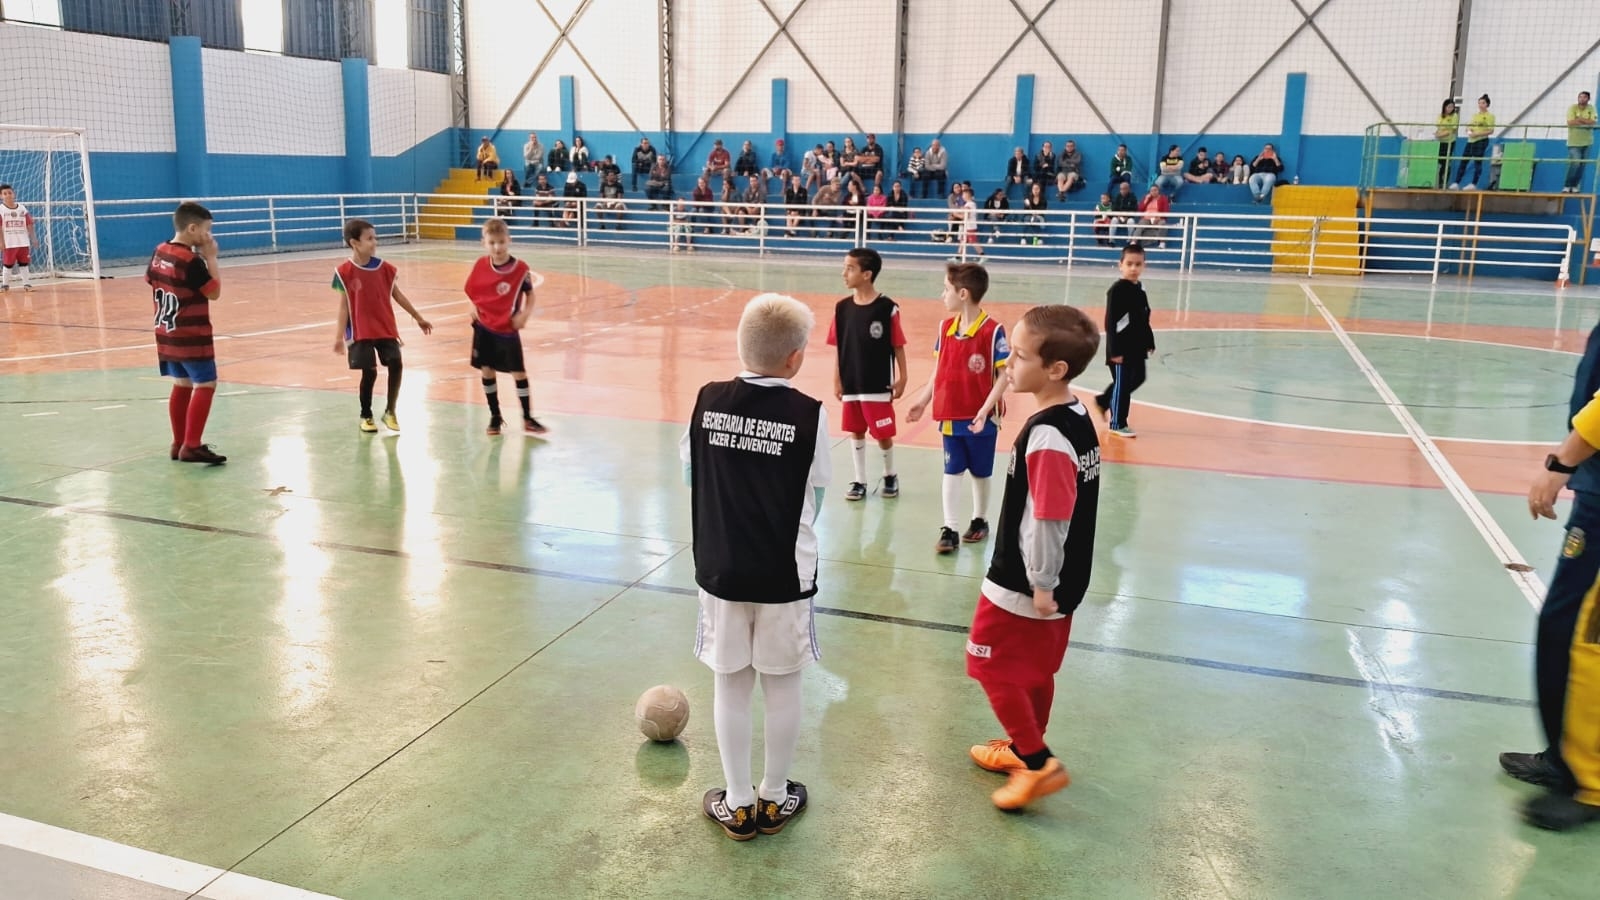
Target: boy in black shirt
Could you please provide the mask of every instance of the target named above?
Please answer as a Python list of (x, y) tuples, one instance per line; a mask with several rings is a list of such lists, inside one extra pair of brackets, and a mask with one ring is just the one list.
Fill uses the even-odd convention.
[(835, 396), (843, 402), (843, 429), (851, 435), (854, 476), (844, 497), (855, 502), (866, 496), (866, 434), (876, 439), (883, 454), (884, 472), (880, 495), (886, 499), (898, 497), (898, 481), (893, 459), (893, 439), (897, 431), (893, 401), (903, 396), (907, 381), (905, 338), (897, 303), (877, 291), (875, 280), (882, 268), (882, 257), (872, 249), (854, 248), (847, 253), (843, 273), (844, 283), (854, 294), (838, 301), (826, 343), (838, 347), (838, 362), (835, 371)]
[[(821, 402), (796, 390), (789, 382), (801, 367), (815, 316), (794, 298), (764, 293), (748, 302), (738, 326), (738, 348), (745, 370), (734, 380), (708, 383), (699, 392), (689, 427), (679, 445), (692, 495), (693, 554), (701, 608), (694, 654), (715, 673), (714, 722), (726, 786), (706, 792), (702, 811), (736, 841), (776, 833), (808, 804), (805, 786), (788, 780), (802, 718), (801, 681), (803, 669), (818, 658), (813, 617), (818, 551), (813, 525), (831, 474), (825, 411)], [(765, 727), (765, 770), (759, 789), (752, 787), (752, 700), (758, 676), (762, 686)]]
[(1040, 408), (1023, 426), (1013, 446), (995, 540), (993, 559), (982, 587), (967, 646), (967, 673), (981, 684), (1008, 737), (972, 747), (968, 753), (981, 768), (1009, 774), (1008, 782), (991, 796), (997, 808), (1013, 810), (1068, 786), (1068, 773), (1043, 741), (1054, 695), (1054, 680), (1067, 648), (1072, 616), (1088, 588), (1091, 572), (1099, 485), (1100, 453), (1094, 425), (1083, 405), (1070, 393), (1070, 382), (1085, 371), (1100, 340), (1091, 319), (1074, 307), (1049, 306), (1030, 309), (1013, 332), (1008, 373), (1013, 390), (1034, 395)]
[(1112, 371), (1113, 380), (1106, 390), (1094, 398), (1100, 414), (1109, 416), (1109, 432), (1123, 438), (1133, 438), (1137, 435), (1128, 422), (1132, 393), (1146, 381), (1146, 359), (1154, 354), (1155, 344), (1150, 322), (1151, 310), (1140, 280), (1145, 263), (1145, 250), (1137, 243), (1129, 243), (1123, 249), (1119, 264), (1120, 279), (1108, 290), (1104, 324), (1107, 363)]

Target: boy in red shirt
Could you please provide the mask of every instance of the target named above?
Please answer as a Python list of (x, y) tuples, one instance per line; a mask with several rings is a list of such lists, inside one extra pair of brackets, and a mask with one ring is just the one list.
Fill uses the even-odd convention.
[(534, 295), (530, 269), (526, 263), (511, 256), (509, 231), (504, 219), (492, 218), (483, 224), (482, 239), (488, 254), (477, 261), (465, 284), (465, 291), (471, 303), (473, 338), (470, 364), (479, 369), (491, 417), (486, 433), (491, 436), (500, 435), (503, 422), (498, 397), (497, 372), (508, 372), (513, 375), (522, 410), (525, 432), (534, 435), (547, 434), (547, 428), (532, 416), (530, 389), (519, 332), (525, 325), (533, 307)]
[(1017, 392), (1033, 394), (1040, 409), (1021, 427), (1012, 449), (991, 565), (984, 581), (967, 644), (967, 673), (981, 684), (1007, 737), (970, 748), (970, 756), (982, 769), (1009, 774), (1008, 782), (991, 796), (997, 807), (1011, 811), (1068, 786), (1069, 775), (1044, 742), (1058, 672), (1068, 643), (1072, 617), (1090, 582), (1098, 499), (1100, 455), (1095, 428), (1086, 408), (1070, 393), (1070, 382), (1084, 372), (1098, 350), (1099, 336), (1090, 318), (1068, 305), (1031, 308), (1016, 327), (1006, 377)]
[[(935, 550), (942, 555), (956, 551), (961, 541), (978, 543), (990, 535), (986, 516), (1000, 417), (1004, 410), (999, 399), (1005, 388), (1005, 368), (1010, 351), (1003, 328), (978, 306), (988, 287), (988, 273), (979, 263), (950, 263), (942, 297), (947, 311), (956, 314), (942, 321), (935, 346), (936, 364), (934, 377), (922, 388), (907, 415), (908, 422), (917, 422), (929, 406), (943, 436), (945, 466), (942, 492), (944, 521)], [(966, 533), (957, 534), (961, 475), (970, 472), (972, 476), (973, 516)]]
[(154, 327), (160, 373), (174, 380), (168, 406), (173, 438), (170, 459), (216, 465), (226, 462), (226, 457), (213, 452), (201, 439), (215, 393), (217, 377), (209, 303), (220, 296), (220, 282), (216, 275), (218, 248), (211, 231), (213, 217), (209, 210), (196, 202), (180, 203), (174, 214), (174, 238), (156, 247), (144, 278), (153, 291)]
[(842, 275), (845, 284), (854, 294), (838, 301), (826, 343), (839, 349), (835, 374), (835, 396), (843, 402), (843, 429), (851, 435), (854, 478), (845, 494), (846, 500), (859, 501), (866, 496), (866, 438), (869, 432), (883, 453), (884, 473), (880, 495), (886, 499), (897, 497), (899, 491), (893, 456), (893, 440), (896, 433), (895, 414), (892, 401), (903, 396), (907, 378), (905, 339), (897, 303), (877, 290), (875, 280), (882, 268), (881, 255), (867, 247), (848, 250)]
[(433, 325), (422, 317), (396, 284), (397, 272), (393, 265), (375, 256), (377, 241), (374, 224), (362, 219), (350, 219), (343, 226), (343, 236), (352, 256), (337, 267), (331, 285), (339, 296), (335, 353), (345, 352), (350, 370), (361, 370), (359, 428), (364, 434), (378, 431), (372, 412), (372, 396), (380, 361), (388, 370), (386, 410), (381, 420), (390, 431), (399, 432), (399, 426), (395, 412), (402, 375), (401, 343), (391, 302), (397, 303), (410, 314), (424, 334), (431, 334)]

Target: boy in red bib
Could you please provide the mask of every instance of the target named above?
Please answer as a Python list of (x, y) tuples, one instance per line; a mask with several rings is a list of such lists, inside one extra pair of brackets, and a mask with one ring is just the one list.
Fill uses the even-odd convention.
[(335, 353), (346, 352), (350, 369), (361, 371), (359, 428), (364, 434), (378, 431), (372, 412), (372, 397), (380, 361), (388, 370), (386, 410), (381, 420), (390, 431), (399, 432), (396, 409), (402, 374), (401, 344), (391, 302), (398, 304), (409, 313), (424, 334), (431, 334), (433, 327), (411, 304), (396, 283), (397, 271), (393, 265), (376, 257), (377, 241), (374, 224), (362, 219), (351, 219), (344, 224), (343, 235), (352, 256), (336, 268), (331, 286), (339, 295)]
[(488, 254), (477, 261), (466, 282), (465, 291), (471, 302), (473, 337), (471, 365), (479, 370), (491, 417), (485, 433), (492, 436), (500, 434), (503, 423), (498, 395), (497, 372), (508, 372), (513, 375), (522, 410), (525, 433), (536, 435), (547, 434), (547, 428), (532, 416), (530, 389), (519, 332), (525, 325), (533, 309), (534, 292), (530, 269), (526, 263), (511, 256), (509, 231), (504, 219), (492, 218), (483, 224), (482, 239)]

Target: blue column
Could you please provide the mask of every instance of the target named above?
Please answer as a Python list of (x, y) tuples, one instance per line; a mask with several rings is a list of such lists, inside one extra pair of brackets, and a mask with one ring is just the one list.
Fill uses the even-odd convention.
[(201, 38), (194, 36), (172, 36), (169, 43), (170, 75), (172, 85), (178, 193), (185, 197), (204, 197), (210, 195), (209, 160), (205, 111)]
[(771, 138), (774, 143), (779, 139), (783, 139), (788, 145), (787, 134), (788, 80), (784, 78), (775, 78), (772, 82), (771, 119)]
[(344, 142), (345, 150), (344, 179), (345, 191), (352, 193), (371, 193), (373, 189), (373, 174), (368, 83), (368, 61), (363, 58), (346, 58), (341, 60), (341, 68), (344, 115)]
[(570, 148), (571, 138), (576, 134), (575, 113), (575, 80), (573, 76), (560, 76), (559, 81), (560, 105), (560, 133), (564, 135)]
[(1290, 180), (1301, 175), (1299, 166), (1303, 156), (1301, 150), (1307, 79), (1306, 73), (1289, 73), (1286, 78), (1286, 85), (1282, 129), (1278, 144), (1279, 155), (1285, 165), (1284, 179)]
[[(1031, 156), (1032, 117), (1034, 102), (1034, 76), (1030, 74), (1017, 75), (1014, 105), (1012, 147), (1022, 147)], [(1011, 159), (1010, 147), (1005, 158)]]

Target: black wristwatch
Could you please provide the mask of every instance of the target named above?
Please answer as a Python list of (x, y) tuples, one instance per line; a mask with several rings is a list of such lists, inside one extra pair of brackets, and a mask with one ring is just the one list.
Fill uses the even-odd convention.
[(1560, 462), (1554, 453), (1547, 455), (1545, 462), (1545, 470), (1552, 472), (1569, 475), (1576, 472), (1578, 467), (1566, 465)]

